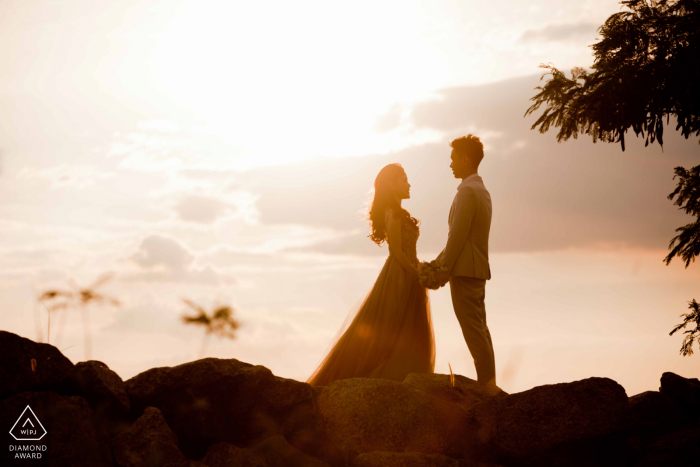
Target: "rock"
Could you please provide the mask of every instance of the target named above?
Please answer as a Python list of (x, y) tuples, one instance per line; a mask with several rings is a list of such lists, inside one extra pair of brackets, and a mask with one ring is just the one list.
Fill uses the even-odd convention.
[(267, 460), (263, 457), (258, 455), (249, 449), (245, 448), (239, 447), (230, 442), (222, 441), (213, 444), (209, 447), (205, 456), (201, 461), (209, 467), (226, 467), (230, 466), (253, 467), (268, 467)]
[(377, 451), (417, 451), (429, 454), (444, 454), (453, 457), (463, 457), (468, 447), (466, 440), (473, 436), (467, 421), (467, 414), (459, 405), (427, 394), (406, 384), (385, 379), (352, 378), (335, 381), (328, 385), (319, 397), (317, 402), (321, 426), (332, 444), (340, 448), (341, 462), (348, 463), (361, 453)]
[(260, 443), (252, 449), (253, 452), (265, 458), (270, 467), (330, 467), (327, 463), (307, 455), (302, 452), (295, 449), (280, 434), (269, 438)]
[(634, 463), (634, 467), (697, 467), (700, 462), (700, 428), (696, 427), (682, 429), (676, 433), (667, 434), (646, 448), (640, 459)]
[(459, 462), (447, 456), (436, 454), (431, 455), (418, 452), (404, 452), (400, 453), (392, 452), (372, 452), (361, 454), (354, 459), (352, 463), (352, 467), (459, 467)]
[(625, 465), (628, 459), (628, 442), (625, 432), (629, 415), (629, 403), (624, 388), (612, 380), (605, 378), (591, 378), (575, 382), (540, 386), (523, 392), (484, 402), (474, 407), (470, 413), (478, 429), (476, 456), (481, 460), (511, 466), (614, 466)]
[(653, 391), (648, 391), (629, 398), (630, 408), (630, 435), (638, 437), (642, 445), (647, 446), (662, 436), (679, 430), (691, 422), (680, 403), (672, 397), (664, 393)]
[(136, 420), (132, 426), (115, 436), (112, 441), (112, 447), (117, 465), (121, 467), (188, 467), (188, 461), (178, 448), (177, 437), (168, 426), (160, 411), (153, 407), (149, 407), (144, 410), (143, 415)]
[(202, 459), (203, 463), (210, 467), (244, 466), (249, 467), (330, 467), (327, 463), (307, 455), (297, 450), (287, 443), (284, 437), (280, 435), (275, 435), (263, 441), (251, 448), (241, 448), (229, 442), (219, 442), (209, 447), (206, 456)]
[[(77, 395), (78, 391), (73, 380), (75, 369), (73, 363), (59, 352), (56, 347), (48, 344), (38, 343), (6, 331), (0, 331), (0, 399), (5, 398), (11, 395), (29, 391), (50, 391), (64, 395)], [(32, 369), (32, 358), (36, 363)]]
[[(479, 403), (494, 398), (476, 381), (461, 375), (454, 375), (456, 385), (452, 386), (450, 380), (450, 375), (437, 374), (433, 373), (411, 373), (403, 381), (404, 384), (444, 400), (447, 400), (456, 404), (467, 410)], [(502, 391), (494, 397), (504, 397), (508, 394)]]
[(310, 439), (316, 423), (313, 402), (314, 393), (310, 385), (292, 380), (276, 377), (264, 366), (256, 366), (233, 359), (206, 358), (177, 366), (150, 369), (126, 381), (127, 388), (131, 402), (131, 413), (132, 419), (147, 406), (152, 406), (160, 409), (172, 430), (178, 435), (181, 450), (188, 458), (200, 458), (205, 454), (207, 447), (217, 441), (230, 441), (237, 444), (249, 445), (276, 434), (286, 435), (296, 447)]
[(130, 404), (126, 385), (118, 375), (102, 362), (98, 361), (79, 362), (76, 366), (76, 381), (81, 393), (87, 400), (109, 434), (115, 435), (129, 426), (126, 418), (129, 411)]
[[(47, 433), (38, 441), (17, 441), (9, 434), (4, 435), (8, 440), (7, 444), (14, 446), (32, 444), (46, 447), (38, 464), (50, 467), (112, 467), (114, 464), (107, 435), (97, 421), (87, 401), (79, 396), (65, 396), (49, 391), (19, 393), (0, 401), (0, 426), (12, 429), (28, 405)], [(30, 459), (15, 459), (15, 453), (11, 452), (6, 445), (0, 451), (0, 465), (6, 466), (13, 465), (23, 466), (34, 465)]]
[(661, 384), (660, 391), (678, 400), (688, 412), (689, 416), (697, 421), (700, 416), (700, 381), (696, 378), (685, 378), (670, 372), (664, 372), (661, 378)]

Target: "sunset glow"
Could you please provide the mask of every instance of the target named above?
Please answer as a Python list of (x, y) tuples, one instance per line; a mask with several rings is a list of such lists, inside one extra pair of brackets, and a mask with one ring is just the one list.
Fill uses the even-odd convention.
[[(700, 266), (661, 263), (676, 227), (690, 221), (665, 197), (674, 189), (673, 167), (697, 165), (697, 141), (668, 132), (664, 149), (629, 136), (628, 149), (581, 139), (558, 144), (554, 135), (529, 130), (534, 118), (523, 118), (541, 74), (538, 64), (552, 62), (562, 69), (591, 65), (597, 26), (621, 7), (617, 1), (368, 1), (340, 2), (133, 0), (121, 2), (19, 0), (0, 3), (0, 215), (0, 328), (38, 341), (47, 342), (47, 311), (35, 298), (44, 290), (89, 284), (104, 272), (115, 272), (103, 290), (122, 304), (91, 308), (92, 358), (106, 363), (125, 380), (149, 368), (196, 360), (203, 334), (180, 323), (186, 297), (208, 308), (229, 303), (242, 325), (234, 340), (211, 338), (206, 355), (264, 365), (276, 375), (304, 381), (316, 367), (344, 319), (370, 289), (388, 253), (371, 242), (361, 214), (377, 171), (388, 162), (401, 162), (411, 184), (411, 197), (403, 204), (421, 223), (417, 257), (432, 261), (445, 245), (449, 207), (459, 181), (450, 174), (450, 139), (473, 131), (486, 143), (480, 172), (494, 202), (491, 243), (493, 279), (487, 283), (486, 301), (500, 384), (507, 392), (594, 376), (608, 376), (624, 386), (628, 395), (655, 389), (664, 370), (698, 378), (698, 357), (679, 356), (680, 336), (667, 336), (692, 297), (700, 298)], [(473, 363), (453, 312), (447, 287), (431, 293), (437, 353), (435, 372), (475, 377)], [(76, 309), (52, 316), (50, 341), (75, 363), (85, 360), (82, 323)]]

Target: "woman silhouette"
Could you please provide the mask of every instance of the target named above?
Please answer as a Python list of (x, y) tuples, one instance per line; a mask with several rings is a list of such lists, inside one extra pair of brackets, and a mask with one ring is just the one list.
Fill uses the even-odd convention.
[(368, 218), (372, 231), (369, 238), (380, 246), (386, 240), (389, 247), (389, 255), (374, 285), (353, 316), (352, 311), (331, 344), (331, 350), (306, 382), (314, 386), (324, 386), (336, 380), (355, 377), (382, 378), (401, 381), (410, 373), (432, 373), (434, 369), (435, 353), (434, 336), (427, 289), (421, 286), (418, 279), (416, 245), (419, 234), (418, 221), (401, 207), (402, 200), (410, 198), (410, 188), (405, 171), (400, 164), (390, 164), (381, 169), (374, 182), (374, 194), (370, 205)]

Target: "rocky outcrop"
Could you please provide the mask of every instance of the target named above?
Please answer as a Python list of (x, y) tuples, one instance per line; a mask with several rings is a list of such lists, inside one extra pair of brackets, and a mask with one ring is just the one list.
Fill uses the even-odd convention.
[(695, 467), (699, 465), (700, 461), (700, 428), (697, 427), (683, 429), (677, 432), (665, 435), (647, 448), (641, 457), (634, 463), (634, 467)]
[(495, 462), (508, 466), (614, 466), (625, 465), (628, 459), (626, 431), (629, 419), (629, 403), (624, 388), (608, 378), (590, 378), (581, 381), (541, 386), (530, 390), (495, 399), (476, 405), (471, 412), (477, 431), (478, 452), (474, 454), (483, 460)]
[(9, 332), (0, 331), (0, 399), (19, 393), (29, 391), (50, 391), (64, 395), (75, 395), (79, 393), (74, 381), (75, 371), (73, 363), (68, 359), (55, 347), (49, 344), (37, 343)]
[[(8, 434), (4, 435), (11, 446), (23, 446), (27, 445), (46, 446), (46, 450), (40, 451), (42, 455), (38, 465), (54, 467), (68, 466), (75, 467), (112, 467), (114, 464), (107, 434), (100, 425), (86, 400), (79, 396), (65, 396), (49, 391), (41, 392), (22, 392), (0, 401), (0, 426), (11, 429), (28, 405), (47, 433), (39, 441), (17, 441)], [(31, 459), (16, 458), (15, 453), (5, 445), (0, 451), (0, 465), (6, 466), (15, 465), (22, 466), (31, 465)], [(31, 425), (26, 423), (27, 428)]]
[(629, 398), (630, 408), (630, 436), (637, 436), (641, 445), (645, 446), (652, 443), (664, 435), (677, 431), (688, 425), (691, 421), (680, 402), (668, 395), (657, 391), (648, 391)]
[(142, 416), (135, 421), (133, 425), (113, 438), (112, 447), (117, 464), (121, 467), (159, 466), (166, 467), (187, 467), (188, 461), (178, 448), (178, 442), (177, 438), (167, 424), (160, 411), (153, 407), (147, 407)]
[(142, 373), (126, 381), (130, 400), (132, 416), (140, 414), (147, 406), (157, 407), (180, 440), (182, 450), (190, 457), (197, 458), (203, 456), (208, 446), (217, 441), (228, 441), (243, 445), (248, 445), (277, 434), (281, 434), (302, 445), (309, 440), (315, 428), (315, 417), (313, 409), (314, 392), (308, 384), (274, 376), (267, 368), (229, 359), (207, 358), (174, 367), (155, 368)]
[[(700, 383), (695, 379), (664, 372), (660, 392), (650, 391), (628, 398), (622, 386), (607, 378), (590, 378), (574, 382), (541, 386), (520, 393), (490, 392), (474, 381), (461, 375), (409, 374), (403, 382), (380, 379), (350, 378), (319, 387), (273, 375), (267, 368), (231, 359), (208, 358), (176, 366), (150, 369), (125, 382), (104, 363), (92, 360), (74, 365), (50, 345), (38, 344), (10, 333), (0, 332), (0, 426), (12, 427), (28, 404), (49, 433), (41, 440), (15, 443), (47, 445), (40, 465), (65, 466), (127, 467), (141, 465), (166, 467), (277, 466), (343, 467), (380, 466), (520, 467), (537, 466), (695, 466), (700, 455), (700, 427), (697, 416)], [(26, 459), (15, 460), (11, 451), (1, 449), (0, 465), (34, 465)]]
[(92, 361), (80, 362), (75, 366), (76, 370), (75, 377), (80, 393), (85, 397), (101, 423), (110, 434), (114, 435), (128, 427), (127, 416), (130, 406), (129, 396), (125, 384), (120, 377), (103, 362)]
[(436, 454), (431, 455), (418, 452), (373, 452), (361, 454), (352, 461), (352, 467), (459, 467), (459, 462), (447, 456)]
[(415, 451), (431, 454), (443, 454), (459, 457), (467, 456), (468, 442), (473, 435), (466, 412), (463, 408), (448, 400), (441, 399), (399, 382), (381, 379), (353, 378), (332, 382), (318, 397), (318, 407), (320, 422), (324, 431), (332, 443), (342, 450), (342, 462), (348, 463), (359, 454), (374, 451), (390, 451), (394, 452)]
[(128, 429), (124, 430), (112, 439), (112, 448), (116, 462), (119, 467), (211, 467), (202, 462), (185, 458), (178, 447), (178, 439), (166, 423), (160, 411), (153, 407), (147, 407), (142, 415)]
[(690, 416), (696, 421), (700, 418), (700, 381), (696, 378), (685, 378), (670, 372), (664, 372), (661, 378), (660, 392), (668, 395), (678, 400)]
[(449, 375), (422, 373), (412, 373), (407, 376), (402, 384), (412, 387), (432, 396), (451, 402), (466, 410), (480, 403), (493, 398), (501, 398), (509, 395), (502, 390), (494, 396), (490, 393), (474, 380), (460, 375), (454, 375), (454, 384), (453, 386)]
[(284, 437), (280, 435), (275, 435), (250, 448), (241, 448), (229, 442), (220, 442), (213, 445), (208, 449), (206, 456), (202, 459), (203, 463), (210, 467), (246, 466), (253, 467), (329, 467), (329, 464), (300, 452), (287, 443)]

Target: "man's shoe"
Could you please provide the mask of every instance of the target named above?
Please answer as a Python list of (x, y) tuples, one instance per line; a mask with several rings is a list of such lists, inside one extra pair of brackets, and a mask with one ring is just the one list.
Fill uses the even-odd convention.
[(479, 383), (481, 387), (484, 392), (485, 392), (487, 396), (491, 397), (495, 397), (501, 393), (506, 393), (494, 383), (492, 379), (488, 383), (484, 384)]

